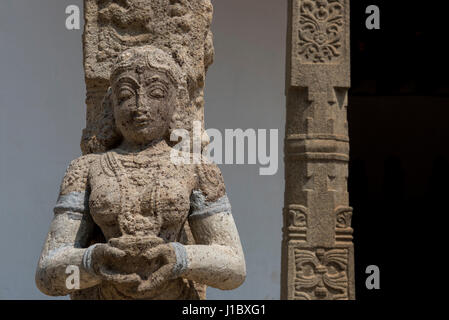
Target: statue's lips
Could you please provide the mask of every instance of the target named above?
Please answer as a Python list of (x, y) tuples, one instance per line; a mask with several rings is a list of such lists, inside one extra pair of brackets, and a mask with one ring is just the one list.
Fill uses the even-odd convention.
[(163, 125), (159, 125), (161, 121), (154, 120), (146, 117), (145, 118), (141, 117), (143, 118), (134, 118), (133, 120), (133, 124), (136, 128), (143, 129), (158, 130), (165, 127)]
[(156, 122), (148, 117), (138, 117), (133, 119), (134, 124), (138, 126), (145, 126), (151, 123)]
[(150, 119), (146, 117), (141, 117), (139, 118), (135, 118), (134, 121), (135, 123), (140, 124), (144, 124), (148, 123)]

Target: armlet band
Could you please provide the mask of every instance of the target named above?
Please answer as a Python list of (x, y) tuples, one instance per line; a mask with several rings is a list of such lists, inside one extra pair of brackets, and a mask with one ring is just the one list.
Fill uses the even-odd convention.
[(210, 202), (206, 201), (206, 197), (204, 195), (201, 191), (193, 191), (191, 198), (191, 210), (190, 217), (195, 219), (207, 217), (216, 214), (220, 213), (224, 213), (231, 214), (232, 210), (231, 205), (227, 196), (225, 195), (214, 202)]
[(54, 213), (56, 214), (68, 212), (77, 213), (85, 213), (88, 206), (87, 204), (88, 198), (86, 195), (86, 192), (72, 192), (68, 194), (60, 196), (54, 208)]

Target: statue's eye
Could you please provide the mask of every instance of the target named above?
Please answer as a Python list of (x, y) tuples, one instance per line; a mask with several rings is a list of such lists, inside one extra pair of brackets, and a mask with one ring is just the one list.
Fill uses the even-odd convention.
[(134, 95), (133, 91), (127, 88), (120, 89), (118, 97), (120, 101), (121, 102), (125, 101), (133, 97)]
[(155, 88), (151, 88), (150, 93), (151, 96), (158, 99), (164, 98), (166, 96), (166, 92), (163, 88), (159, 87), (153, 87)]

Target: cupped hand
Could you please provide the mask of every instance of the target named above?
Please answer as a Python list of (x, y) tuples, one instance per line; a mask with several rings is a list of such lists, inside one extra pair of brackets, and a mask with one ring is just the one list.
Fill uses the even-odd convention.
[(120, 249), (113, 247), (108, 244), (97, 244), (93, 250), (92, 255), (92, 268), (95, 273), (103, 280), (123, 284), (133, 284), (137, 285), (141, 282), (141, 278), (136, 273), (128, 274), (121, 273), (117, 270), (120, 270), (120, 266), (126, 265), (126, 260), (127, 253)]
[(138, 291), (141, 292), (154, 290), (160, 287), (165, 283), (170, 280), (176, 278), (174, 271), (177, 260), (175, 250), (171, 244), (161, 244), (154, 248), (148, 250), (141, 256), (149, 263), (154, 263), (156, 260), (161, 267), (154, 272), (153, 272), (149, 278), (141, 283), (138, 287)]

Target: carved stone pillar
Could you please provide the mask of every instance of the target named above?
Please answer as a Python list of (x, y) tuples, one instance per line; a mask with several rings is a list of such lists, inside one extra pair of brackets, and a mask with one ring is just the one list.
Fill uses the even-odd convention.
[(349, 198), (347, 190), (349, 147), (347, 116), (347, 95), (350, 84), (349, 0), (289, 0), (289, 7), (286, 92), (287, 96), (287, 115), (285, 149), (285, 172), (286, 180), (282, 258), (281, 299), (314, 300), (318, 299), (335, 300), (355, 299), (354, 284), (354, 258), (351, 222), (352, 210), (349, 206)]

